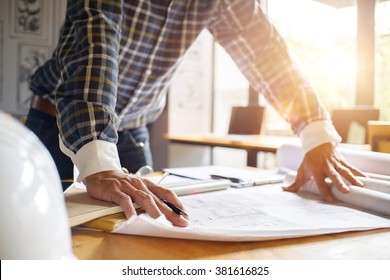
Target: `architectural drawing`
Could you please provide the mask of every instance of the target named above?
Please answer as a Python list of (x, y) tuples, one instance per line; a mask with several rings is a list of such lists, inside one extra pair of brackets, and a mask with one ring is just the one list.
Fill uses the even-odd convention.
[(47, 60), (49, 55), (49, 47), (45, 46), (41, 46), (26, 44), (20, 44), (18, 49), (19, 53), (18, 74), (17, 87), (18, 91), (17, 98), (17, 107), (20, 109), (28, 109), (29, 107), (31, 97), (31, 93), (29, 89), (29, 80), (31, 76), (37, 68)]
[(10, 0), (10, 35), (14, 37), (38, 37), (43, 39), (47, 37), (46, 30), (47, 22), (45, 22), (46, 18), (46, 6), (44, 5), (45, 1), (43, 0)]

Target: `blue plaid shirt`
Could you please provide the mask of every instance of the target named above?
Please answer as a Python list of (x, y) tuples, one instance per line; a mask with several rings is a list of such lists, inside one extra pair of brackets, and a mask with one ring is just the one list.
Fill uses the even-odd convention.
[(68, 0), (66, 16), (58, 44), (51, 59), (39, 68), (32, 78), (30, 87), (33, 93), (55, 102), (61, 139), (66, 148), (76, 154), (83, 146), (94, 140), (101, 140), (115, 143), (117, 139), (117, 131), (126, 128), (134, 128), (154, 121), (159, 115), (165, 105), (166, 93), (173, 74), (185, 52), (203, 29), (208, 29), (217, 41), (231, 56), (253, 88), (264, 95), (269, 103), (290, 123), (294, 131), (298, 134), (309, 122), (328, 119), (328, 114), (309, 85), (304, 80), (291, 61), (283, 40), (261, 10), (258, 2), (254, 0), (194, 0), (190, 1), (178, 0), (130, 0), (114, 1), (92, 0), (88, 1)]

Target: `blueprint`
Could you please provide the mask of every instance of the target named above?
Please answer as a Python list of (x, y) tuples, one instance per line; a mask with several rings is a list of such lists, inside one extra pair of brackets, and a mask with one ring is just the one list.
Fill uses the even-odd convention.
[(114, 232), (118, 233), (190, 239), (228, 241), (253, 241), (278, 239), (317, 235), (341, 232), (390, 227), (390, 218), (385, 215), (379, 215), (339, 202), (330, 204), (323, 201), (317, 194), (308, 192), (292, 193), (283, 191), (280, 183), (248, 188), (225, 190), (180, 197), (191, 220), (191, 225), (185, 228), (174, 227), (162, 215), (157, 221), (144, 214), (134, 217), (121, 225)]

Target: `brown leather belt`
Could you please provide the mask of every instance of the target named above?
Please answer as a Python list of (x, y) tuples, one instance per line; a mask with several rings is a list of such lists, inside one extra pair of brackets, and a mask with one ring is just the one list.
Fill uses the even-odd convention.
[(31, 106), (32, 108), (47, 114), (55, 117), (56, 115), (56, 110), (55, 105), (50, 102), (51, 101), (46, 100), (39, 96), (35, 95), (33, 95), (31, 101)]

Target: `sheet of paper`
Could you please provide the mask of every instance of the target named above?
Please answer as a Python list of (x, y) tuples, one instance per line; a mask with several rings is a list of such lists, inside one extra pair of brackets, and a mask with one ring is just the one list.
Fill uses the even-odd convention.
[(390, 227), (390, 219), (351, 208), (341, 203), (333, 204), (327, 204), (316, 195), (308, 193), (300, 194), (284, 192), (279, 184), (241, 189), (232, 189), (183, 197), (181, 199), (191, 219), (191, 225), (186, 228), (173, 227), (168, 223), (154, 220), (144, 214), (118, 228), (114, 232), (118, 233), (191, 239), (230, 241), (250, 241), (279, 239), (360, 230)]

